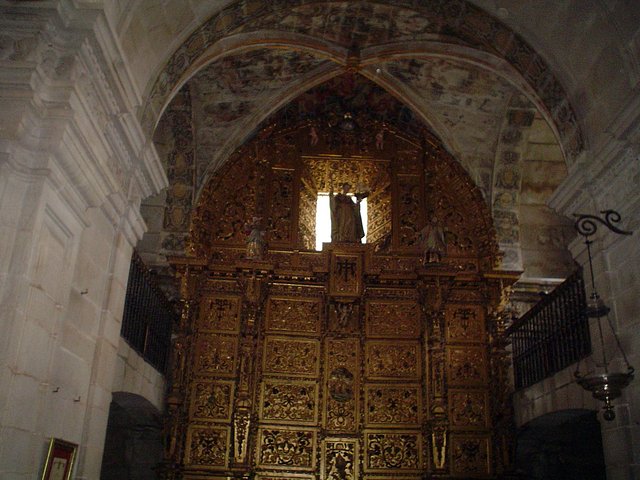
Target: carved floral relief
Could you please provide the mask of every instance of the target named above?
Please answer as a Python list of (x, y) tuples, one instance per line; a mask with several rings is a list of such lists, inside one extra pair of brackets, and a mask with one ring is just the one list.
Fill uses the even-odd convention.
[(191, 415), (194, 420), (219, 421), (229, 421), (231, 417), (231, 403), (233, 398), (234, 382), (225, 381), (209, 382), (199, 381), (194, 383), (192, 398), (192, 404)]
[(490, 456), (490, 444), (488, 436), (466, 436), (451, 434), (451, 462), (452, 474), (461, 476), (470, 475), (476, 476), (488, 475), (491, 471), (489, 460)]
[(259, 431), (258, 458), (258, 465), (265, 467), (269, 467), (281, 469), (284, 468), (296, 470), (310, 470), (314, 468), (315, 464), (315, 455), (316, 435), (314, 431), (294, 430), (288, 430), (272, 428), (264, 428)]
[(198, 374), (229, 375), (235, 374), (235, 370), (237, 353), (237, 336), (233, 336), (214, 334), (202, 334), (198, 335), (196, 346), (196, 370)]
[(420, 423), (420, 389), (419, 385), (411, 386), (375, 385), (367, 385), (366, 392), (365, 418), (367, 425), (385, 425), (390, 426), (407, 424), (414, 425)]
[(320, 330), (320, 303), (318, 299), (304, 300), (277, 298), (270, 298), (267, 307), (267, 331), (284, 332), (294, 334), (319, 334)]
[(224, 468), (227, 464), (227, 456), (229, 436), (229, 429), (226, 427), (213, 427), (191, 426), (188, 432), (185, 464), (198, 465), (216, 468)]
[(264, 362), (264, 372), (272, 374), (284, 374), (314, 377), (318, 375), (319, 351), (319, 345), (317, 341), (309, 340), (303, 340), (268, 337), (265, 345)]
[(483, 428), (488, 426), (488, 402), (487, 393), (483, 391), (461, 390), (457, 390), (449, 389), (449, 407), (451, 426), (464, 428), (475, 427)]
[(366, 375), (370, 378), (400, 378), (417, 379), (420, 375), (420, 345), (416, 342), (395, 342), (371, 341), (366, 344)]
[(422, 450), (421, 437), (419, 433), (395, 433), (370, 432), (365, 434), (366, 444), (366, 455), (365, 468), (370, 471), (411, 471), (420, 469), (422, 466), (421, 454)]
[(317, 416), (317, 384), (313, 382), (301, 382), (291, 383), (283, 381), (265, 380), (263, 385), (261, 418), (265, 421), (315, 423)]
[(419, 338), (421, 331), (420, 327), (421, 323), (421, 314), (419, 306), (416, 302), (392, 302), (370, 301), (367, 305), (367, 336), (372, 337), (394, 337)]
[(447, 377), (450, 384), (463, 385), (480, 385), (486, 383), (487, 379), (487, 372), (486, 349), (483, 347), (474, 347), (469, 346), (465, 347), (447, 347)]

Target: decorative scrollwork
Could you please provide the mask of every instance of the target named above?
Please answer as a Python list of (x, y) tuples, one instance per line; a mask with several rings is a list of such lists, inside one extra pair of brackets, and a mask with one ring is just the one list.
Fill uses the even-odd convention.
[(604, 210), (604, 211), (599, 212), (605, 216), (602, 218), (595, 215), (585, 214), (573, 214), (577, 219), (575, 223), (575, 227), (579, 234), (585, 237), (588, 237), (597, 233), (598, 223), (602, 224), (614, 233), (625, 235), (632, 235), (633, 232), (620, 229), (615, 225), (620, 222), (621, 218), (620, 214), (616, 211), (612, 210)]

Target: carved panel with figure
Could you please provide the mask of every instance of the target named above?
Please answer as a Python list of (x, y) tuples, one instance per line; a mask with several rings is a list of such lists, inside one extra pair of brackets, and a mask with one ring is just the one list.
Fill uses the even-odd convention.
[(358, 421), (357, 409), (359, 390), (359, 340), (354, 338), (348, 339), (328, 339), (326, 346), (326, 368), (325, 413), (324, 417), (325, 427), (328, 431), (345, 433), (356, 432)]
[(327, 439), (323, 442), (322, 457), (322, 478), (325, 480), (356, 480), (358, 476), (357, 442), (353, 439)]

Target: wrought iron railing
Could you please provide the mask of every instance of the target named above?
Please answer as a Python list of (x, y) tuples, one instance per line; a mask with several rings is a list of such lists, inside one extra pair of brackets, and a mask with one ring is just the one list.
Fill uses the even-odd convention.
[(515, 388), (520, 389), (530, 386), (550, 376), (591, 354), (591, 345), (588, 320), (586, 314), (586, 300), (582, 270), (581, 268), (547, 295), (530, 310), (513, 324), (507, 331), (512, 340)]
[(170, 348), (172, 326), (177, 319), (177, 315), (164, 294), (152, 280), (151, 275), (138, 254), (134, 252), (132, 259), (127, 288), (123, 318), (121, 330), (121, 335), (133, 349), (139, 353), (144, 359), (162, 373), (166, 373), (167, 361)]

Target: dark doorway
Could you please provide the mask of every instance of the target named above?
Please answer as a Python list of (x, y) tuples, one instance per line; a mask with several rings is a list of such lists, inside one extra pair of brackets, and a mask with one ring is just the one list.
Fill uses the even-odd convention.
[(162, 452), (161, 433), (161, 416), (157, 409), (149, 402), (141, 396), (123, 392), (115, 392), (111, 401), (101, 472), (101, 480), (158, 480), (154, 469), (160, 461)]
[(596, 412), (584, 410), (564, 410), (539, 417), (521, 427), (518, 432), (516, 458), (516, 465), (523, 479), (538, 480), (606, 480), (600, 425), (597, 419)]

